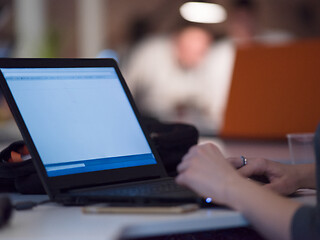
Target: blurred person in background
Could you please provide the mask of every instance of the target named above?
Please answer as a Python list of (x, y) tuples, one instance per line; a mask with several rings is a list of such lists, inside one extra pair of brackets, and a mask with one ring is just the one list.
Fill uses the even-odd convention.
[[(236, 51), (240, 48), (249, 48), (258, 45), (264, 45), (273, 46), (281, 44), (286, 44), (294, 40), (294, 36), (290, 33), (286, 31), (277, 29), (264, 29), (259, 26), (258, 23), (259, 5), (255, 1), (249, 0), (234, 0), (231, 8), (226, 26), (226, 36), (219, 41), (216, 42), (214, 47), (215, 51), (215, 58), (221, 60), (221, 67), (223, 67), (225, 75), (224, 81), (231, 82), (232, 79), (226, 77), (232, 75)], [(223, 63), (227, 63), (227, 66), (222, 66)]]
[(231, 10), (227, 26), (227, 33), (229, 38), (239, 47), (247, 47), (256, 44), (272, 44), (270, 45), (286, 43), (293, 39), (293, 35), (286, 31), (278, 29), (262, 29), (258, 24), (258, 11), (259, 6), (256, 1), (248, 0), (235, 0), (233, 3), (232, 10)]
[(226, 26), (227, 37), (217, 41), (211, 32), (212, 25), (200, 24), (185, 24), (172, 34), (165, 36), (155, 36), (142, 41), (133, 51), (123, 68), (129, 87), (133, 94), (139, 110), (145, 115), (154, 117), (164, 121), (175, 121), (193, 124), (199, 129), (201, 134), (218, 134), (222, 126), (231, 83), (236, 50), (241, 47), (249, 47), (256, 44), (274, 44), (285, 43), (291, 40), (292, 36), (284, 31), (276, 30), (261, 30), (257, 24), (258, 7), (255, 2), (248, 0), (235, 0)]
[[(0, 2), (0, 58), (6, 57), (10, 57), (13, 50), (15, 37), (13, 31), (13, 1), (8, 0)], [(13, 119), (9, 108), (4, 98), (0, 88), (0, 141), (3, 142), (15, 140), (20, 139), (21, 137), (20, 133)]]
[[(0, 56), (1, 58), (5, 57), (9, 57), (12, 48), (13, 42), (12, 30), (10, 26), (12, 22), (11, 5), (9, 1), (1, 1), (0, 4)], [(10, 112), (0, 90), (0, 122), (2, 123), (6, 121), (11, 118)]]
[(172, 34), (167, 36), (152, 37), (141, 42), (136, 48), (131, 55), (128, 62), (124, 67), (124, 71), (129, 87), (133, 94), (139, 110), (145, 115), (157, 118), (163, 121), (174, 121), (194, 124), (202, 134), (212, 134), (218, 132), (222, 122), (222, 118), (228, 86), (219, 76), (222, 69), (219, 65), (227, 65), (217, 61), (213, 63), (214, 49), (213, 51), (214, 37), (206, 24), (185, 24)]
[(258, 24), (259, 5), (255, 1), (249, 0), (233, 0), (232, 5), (226, 25), (226, 36), (219, 41), (216, 42), (214, 46), (214, 57), (222, 63), (218, 66), (223, 68), (222, 77), (228, 86), (230, 85), (232, 80), (231, 78), (237, 49), (242, 48), (249, 48), (258, 45), (264, 45), (273, 46), (281, 44), (286, 44), (294, 40), (294, 35), (284, 30), (274, 29), (262, 29)]

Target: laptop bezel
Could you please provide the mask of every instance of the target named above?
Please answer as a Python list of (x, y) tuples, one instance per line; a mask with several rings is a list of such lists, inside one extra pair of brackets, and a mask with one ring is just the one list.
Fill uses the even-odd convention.
[[(84, 67), (113, 67), (116, 71), (122, 86), (134, 112), (156, 160), (157, 164), (117, 169), (97, 171), (52, 177), (48, 176), (42, 161), (24, 121), (8, 85), (2, 73), (0, 75), (0, 86), (23, 138), (30, 152), (34, 164), (44, 187), (48, 195), (53, 199), (56, 195), (66, 192), (71, 189), (77, 189), (101, 186), (134, 181), (167, 177), (167, 174), (160, 158), (142, 122), (141, 117), (135, 104), (133, 98), (116, 62), (112, 59), (45, 59), (31, 58), (8, 59), (4, 58), (0, 60), (0, 68), (61, 68)], [(50, 144), (50, 138), (47, 143)]]

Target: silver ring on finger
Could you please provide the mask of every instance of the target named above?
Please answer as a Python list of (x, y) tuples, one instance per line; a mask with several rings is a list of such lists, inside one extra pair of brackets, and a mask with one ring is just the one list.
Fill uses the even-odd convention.
[(242, 161), (242, 163), (241, 167), (243, 167), (247, 165), (247, 158), (243, 156), (240, 156)]

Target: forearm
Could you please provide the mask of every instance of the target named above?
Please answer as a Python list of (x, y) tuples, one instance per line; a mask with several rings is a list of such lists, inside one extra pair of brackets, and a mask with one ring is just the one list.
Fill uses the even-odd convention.
[(243, 213), (247, 220), (264, 236), (270, 239), (290, 239), (290, 227), (293, 216), (295, 212), (300, 205), (297, 203), (276, 194), (260, 186), (253, 182), (248, 181), (247, 179), (242, 178), (226, 189), (226, 203), (231, 207)]

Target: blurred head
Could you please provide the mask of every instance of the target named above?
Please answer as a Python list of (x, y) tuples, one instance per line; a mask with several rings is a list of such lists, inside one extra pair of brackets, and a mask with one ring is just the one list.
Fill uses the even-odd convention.
[(208, 52), (213, 40), (213, 38), (210, 33), (206, 29), (195, 26), (188, 26), (179, 31), (175, 36), (174, 39), (175, 54), (178, 61), (180, 65), (184, 68), (193, 68), (199, 65), (204, 58)]
[(255, 28), (256, 30), (255, 21), (255, 12), (256, 8), (252, 1), (248, 0), (236, 0), (234, 3), (233, 10), (231, 13), (228, 24), (228, 32), (229, 36), (241, 44), (250, 44), (252, 41), (255, 34)]

